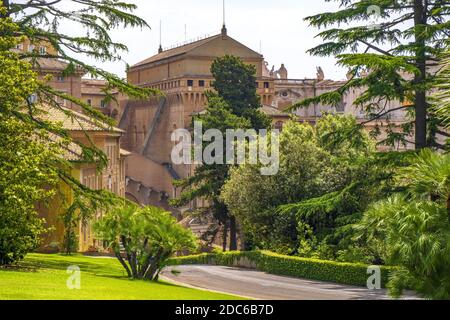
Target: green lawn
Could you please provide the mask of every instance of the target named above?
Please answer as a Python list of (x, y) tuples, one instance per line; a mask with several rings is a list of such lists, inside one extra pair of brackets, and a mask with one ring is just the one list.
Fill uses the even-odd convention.
[[(127, 278), (124, 271), (116, 259), (104, 258), (94, 258), (77, 255), (69, 257), (61, 255), (31, 254), (15, 268), (0, 269), (0, 300), (12, 299), (17, 300), (141, 300), (231, 300), (240, 298), (228, 295), (186, 288), (163, 282), (152, 283), (143, 281), (132, 281)], [(74, 265), (81, 269), (81, 289), (69, 290), (66, 284), (68, 278), (67, 267)]]

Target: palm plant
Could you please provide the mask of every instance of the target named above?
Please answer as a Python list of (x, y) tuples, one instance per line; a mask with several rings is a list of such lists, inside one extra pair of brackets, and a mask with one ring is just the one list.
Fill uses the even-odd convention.
[(428, 149), (426, 149), (421, 151), (419, 155), (414, 157), (410, 166), (404, 168), (400, 170), (399, 178), (405, 182), (407, 188), (407, 192), (411, 198), (418, 200), (423, 199), (428, 199), (432, 201), (439, 202), (445, 205), (449, 211), (449, 220), (450, 218), (450, 196), (449, 192), (450, 188), (450, 154), (441, 154), (435, 153)]
[(438, 134), (447, 138), (447, 145), (449, 144), (450, 136), (448, 130), (450, 127), (450, 48), (445, 54), (441, 62), (441, 67), (435, 81), (435, 86), (437, 91), (432, 98), (433, 106), (432, 110), (436, 114), (438, 121), (436, 130)]
[(177, 251), (196, 249), (196, 238), (190, 230), (184, 228), (168, 213), (159, 208), (151, 207), (140, 208), (132, 204), (128, 204), (117, 208), (99, 220), (94, 226), (98, 238), (106, 242), (126, 271), (129, 277), (134, 279), (157, 280), (159, 273), (165, 265), (165, 262)]
[(400, 170), (398, 177), (398, 184), (404, 187), (405, 192), (397, 194), (387, 199), (372, 205), (356, 228), (359, 232), (359, 237), (366, 237), (368, 242), (383, 240), (386, 247), (388, 263), (402, 267), (393, 274), (388, 285), (393, 296), (399, 297), (404, 289), (410, 288), (427, 298), (442, 299), (450, 299), (450, 212), (449, 208), (450, 186), (450, 155), (440, 154), (424, 149), (412, 159), (410, 166)]

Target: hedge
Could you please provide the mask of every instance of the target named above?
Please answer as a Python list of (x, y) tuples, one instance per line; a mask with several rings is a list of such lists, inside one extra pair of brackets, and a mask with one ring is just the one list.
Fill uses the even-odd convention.
[[(169, 265), (187, 265), (204, 264), (228, 266), (243, 267), (249, 267), (272, 274), (314, 280), (324, 281), (357, 286), (366, 286), (370, 275), (367, 273), (368, 265), (355, 263), (345, 263), (281, 255), (266, 251), (252, 251), (250, 252), (230, 252), (215, 254), (204, 254), (193, 256), (178, 257), (169, 260)], [(395, 267), (381, 266), (381, 283), (384, 288), (388, 281), (390, 272), (397, 270)]]

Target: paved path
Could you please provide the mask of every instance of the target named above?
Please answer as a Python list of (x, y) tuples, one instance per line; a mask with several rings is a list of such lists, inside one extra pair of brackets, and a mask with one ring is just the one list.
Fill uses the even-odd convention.
[[(197, 265), (193, 266), (179, 266), (166, 269), (162, 275), (166, 280), (199, 288), (237, 295), (256, 299), (269, 300), (378, 300), (389, 299), (385, 290), (371, 291), (365, 288), (315, 281), (272, 275), (262, 272), (244, 269), (216, 266), (210, 266)], [(178, 274), (173, 274), (170, 270), (175, 270), (182, 273)], [(414, 299), (413, 295), (409, 294), (406, 299)]]

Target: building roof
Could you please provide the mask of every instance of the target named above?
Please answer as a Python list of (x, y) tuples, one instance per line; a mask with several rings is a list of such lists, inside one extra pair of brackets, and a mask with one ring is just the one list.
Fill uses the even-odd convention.
[[(131, 68), (133, 68), (156, 62), (174, 57), (180, 56), (189, 52), (199, 47), (209, 43), (217, 39), (221, 39), (225, 36), (222, 34), (219, 34), (212, 36), (183, 45), (163, 51), (159, 53), (132, 66)], [(232, 38), (226, 35), (226, 39), (230, 39), (237, 42), (252, 52), (256, 55), (260, 56), (262, 59), (262, 55), (258, 53), (244, 45)]]
[[(263, 105), (260, 110), (261, 111), (265, 114), (271, 117), (290, 117), (290, 114), (286, 112), (280, 110), (272, 106), (267, 105)], [(203, 110), (199, 112), (195, 112), (191, 113), (192, 116), (199, 115), (203, 115), (207, 113), (207, 110)]]
[[(44, 71), (50, 71), (61, 72), (65, 70), (66, 70), (69, 65), (67, 62), (52, 58), (35, 58), (37, 59), (28, 58), (27, 60), (32, 64), (33, 68)], [(86, 74), (82, 67), (76, 67), (76, 73), (82, 74)]]
[(103, 79), (90, 79), (84, 78), (80, 81), (82, 81), (82, 84), (92, 86), (105, 86), (107, 85), (107, 81)]
[(267, 105), (263, 105), (261, 109), (262, 112), (269, 116), (276, 117), (289, 117), (290, 115), (291, 114), (282, 111), (272, 106)]
[[(72, 161), (80, 161), (83, 157), (83, 151), (81, 146), (74, 142), (64, 143), (63, 144), (64, 139), (56, 134), (50, 133), (48, 137), (49, 141), (59, 145), (62, 149), (62, 153), (61, 155), (65, 160)], [(45, 143), (48, 140), (44, 140)]]
[(132, 67), (137, 67), (154, 62), (155, 62), (184, 54), (190, 51), (211, 41), (223, 36), (219, 34), (214, 36), (213, 36), (200, 40), (189, 43), (178, 47), (163, 51), (160, 53), (142, 61), (132, 66)]
[(120, 133), (124, 133), (125, 131), (115, 127), (110, 126), (107, 124), (97, 120), (94, 120), (87, 116), (83, 114), (73, 110), (64, 107), (56, 108), (47, 105), (41, 109), (44, 113), (42, 116), (43, 120), (45, 120), (60, 123), (64, 129), (71, 131), (90, 131), (101, 132)]
[(75, 143), (71, 142), (63, 149), (64, 154), (63, 155), (64, 159), (68, 160), (69, 161), (80, 161), (83, 157), (83, 151), (81, 147)]
[[(105, 96), (106, 94), (104, 90), (108, 85), (108, 81), (101, 79), (82, 79), (81, 82), (81, 93), (84, 95), (98, 95)], [(112, 94), (118, 94), (119, 92), (120, 91), (114, 90), (110, 90)]]

